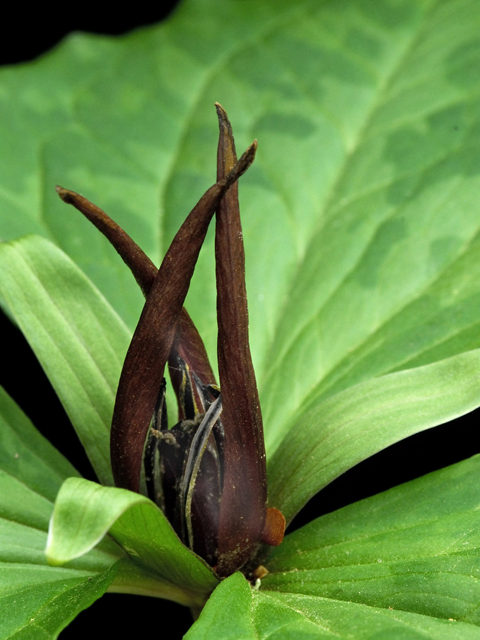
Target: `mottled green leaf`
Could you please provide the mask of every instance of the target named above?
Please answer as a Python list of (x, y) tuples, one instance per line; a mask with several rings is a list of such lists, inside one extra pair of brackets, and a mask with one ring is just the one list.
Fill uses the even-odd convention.
[[(298, 0), (186, 0), (167, 23), (115, 39), (76, 34), (39, 62), (0, 71), (0, 238), (9, 241), (32, 231), (56, 242), (92, 280), (132, 330), (142, 307), (141, 295), (125, 266), (99, 233), (54, 194), (55, 183), (82, 192), (116, 219), (158, 264), (175, 231), (205, 188), (213, 182), (216, 129), (213, 102), (220, 101), (229, 112), (240, 150), (255, 137), (259, 140), (258, 159), (240, 186), (246, 252), (252, 350), (263, 408), (268, 455), (275, 453), (271, 496), (292, 515), (311, 493), (357, 461), (398, 438), (459, 414), (479, 404), (465, 373), (448, 381), (445, 372), (452, 363), (468, 362), (469, 375), (476, 376), (475, 352), (480, 346), (480, 160), (480, 5), (474, 0)], [(29, 240), (4, 248), (0, 281), (9, 309), (32, 344), (63, 401), (102, 482), (112, 483), (108, 461), (108, 432), (116, 383), (129, 332), (76, 269), (48, 245)], [(333, 634), (344, 638), (478, 638), (478, 630), (467, 624), (320, 596), (259, 591), (249, 596), (256, 637), (320, 637)], [(215, 293), (212, 237), (208, 238), (186, 303), (213, 357), (215, 350)], [(299, 472), (278, 466), (287, 446), (299, 452), (303, 419), (313, 446), (321, 439), (348, 449), (337, 456), (330, 448), (297, 497), (280, 483)], [(331, 418), (362, 402), (359, 389), (374, 398), (380, 437), (348, 443), (346, 423), (325, 420), (321, 410), (330, 408)], [(48, 506), (17, 485), (7, 509), (18, 508), (44, 527)], [(221, 584), (211, 601), (223, 617), (223, 632), (235, 630), (235, 618), (221, 604), (231, 585), (242, 602), (248, 586), (235, 577)], [(424, 376), (438, 402), (438, 411), (409, 411), (407, 398), (420, 398), (414, 385)], [(392, 439), (386, 407), (395, 396), (390, 415), (409, 414)], [(137, 578), (120, 564), (125, 585)], [(238, 618), (248, 638), (252, 627), (242, 614)], [(417, 369), (418, 379), (409, 369), (433, 363), (434, 369)], [(193, 629), (208, 619), (208, 606)], [(406, 370), (404, 378), (387, 375)]]
[[(315, 407), (321, 399), (364, 380), (399, 369), (430, 363), (480, 346), (479, 219), (480, 159), (480, 5), (474, 0), (408, 0), (319, 2), (310, 0), (185, 0), (166, 23), (114, 40), (75, 33), (49, 55), (34, 63), (0, 72), (0, 237), (8, 240), (26, 232), (41, 233), (56, 242), (78, 263), (133, 329), (141, 308), (141, 293), (121, 261), (96, 230), (56, 197), (55, 183), (83, 193), (115, 217), (157, 263), (190, 208), (213, 180), (217, 127), (213, 104), (217, 100), (228, 110), (240, 150), (255, 137), (260, 141), (257, 160), (240, 185), (246, 254), (252, 348), (265, 420), (267, 451), (273, 451), (295, 422), (299, 410)], [(215, 300), (212, 238), (208, 238), (187, 303), (211, 354), (215, 354)]]

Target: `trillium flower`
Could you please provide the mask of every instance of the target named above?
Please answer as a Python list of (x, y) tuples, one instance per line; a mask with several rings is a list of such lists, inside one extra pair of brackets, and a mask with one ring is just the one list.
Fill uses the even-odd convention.
[[(220, 132), (217, 157), (217, 181), (202, 197), (181, 226), (158, 269), (128, 235), (100, 209), (78, 194), (57, 186), (60, 197), (80, 210), (109, 240), (129, 267), (147, 299), (126, 356), (119, 383), (111, 429), (111, 461), (115, 484), (119, 487), (146, 494), (162, 509), (182, 542), (207, 561), (222, 578), (240, 569), (253, 568), (261, 544), (279, 545), (283, 538), (286, 521), (277, 509), (267, 507), (267, 479), (262, 417), (248, 339), (248, 314), (245, 281), (245, 261), (238, 198), (238, 179), (253, 162), (257, 145), (255, 141), (237, 161), (231, 126), (224, 109), (217, 104)], [(216, 261), (219, 387), (215, 379), (201, 338), (183, 305), (198, 256), (210, 222), (216, 211), (215, 255)], [(178, 423), (168, 430), (164, 375), (167, 362), (178, 405)]]

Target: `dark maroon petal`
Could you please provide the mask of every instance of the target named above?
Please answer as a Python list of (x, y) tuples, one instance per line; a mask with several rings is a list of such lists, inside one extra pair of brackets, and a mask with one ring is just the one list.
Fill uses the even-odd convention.
[(192, 538), (189, 542), (192, 549), (212, 566), (217, 565), (218, 551), (218, 543), (219, 507), (222, 495), (223, 475), (221, 470), (223, 458), (223, 448), (218, 446), (217, 439), (212, 433), (201, 461), (200, 469), (195, 482), (195, 487), (192, 499), (191, 510), (191, 528), (193, 533)]
[[(205, 400), (205, 395), (209, 387), (218, 387), (202, 340), (191, 319), (186, 312), (181, 314), (177, 324), (175, 338), (170, 352), (168, 361), (170, 378), (178, 401), (178, 420), (194, 419), (195, 415), (206, 411)], [(187, 396), (194, 405), (190, 411), (186, 401)]]
[(173, 345), (177, 323), (189, 286), (191, 277), (212, 216), (225, 192), (249, 166), (254, 158), (256, 147), (255, 142), (247, 151), (226, 178), (219, 181), (206, 192), (184, 222), (168, 250), (152, 285), (126, 357), (119, 384), (113, 418), (111, 436), (111, 457), (114, 479), (117, 486), (138, 492), (144, 444), (163, 378), (165, 366)]
[(212, 403), (204, 416), (199, 413), (194, 421), (189, 419), (182, 421), (169, 430), (158, 424), (158, 420), (152, 420), (153, 425), (150, 429), (146, 447), (145, 474), (148, 494), (162, 509), (182, 541), (213, 566), (217, 558), (217, 548), (219, 506), (223, 484), (223, 429), (219, 419), (222, 407), (217, 393), (217, 401)]
[[(224, 447), (224, 485), (220, 509), (218, 573), (223, 576), (229, 575), (245, 564), (261, 539), (266, 517), (267, 489), (266, 466), (262, 420), (256, 383), (249, 346), (248, 331), (248, 314), (245, 281), (245, 260), (240, 219), (237, 183), (224, 196), (217, 210), (216, 221), (216, 259), (219, 375), (223, 408), (222, 419), (225, 434)], [(225, 112), (220, 105), (216, 105), (220, 127), (220, 136), (217, 160), (217, 179), (221, 180), (236, 162), (236, 155), (231, 127)]]

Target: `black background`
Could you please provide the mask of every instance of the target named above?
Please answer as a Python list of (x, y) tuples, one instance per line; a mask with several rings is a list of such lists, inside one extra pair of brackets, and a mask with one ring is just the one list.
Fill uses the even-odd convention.
[[(294, 522), (297, 527), (320, 515), (471, 456), (480, 451), (480, 440), (477, 434), (477, 427), (480, 415), (478, 411), (457, 420), (413, 436), (387, 449), (358, 465), (338, 479), (311, 500)], [(63, 37), (72, 31), (85, 31), (103, 34), (121, 34), (140, 26), (156, 23), (165, 18), (178, 2), (152, 3), (152, 9), (146, 9), (142, 3), (132, 4), (120, 13), (99, 13), (84, 10), (60, 15), (44, 5), (35, 14), (21, 6), (10, 6), (11, 18), (4, 22), (4, 33), (0, 41), (0, 65), (13, 64), (32, 60), (60, 42)], [(25, 411), (35, 424), (76, 467), (88, 479), (95, 480), (95, 475), (56, 396), (31, 350), (18, 330), (0, 311), (0, 329), (3, 347), (3, 356), (0, 360), (0, 382)], [(60, 636), (62, 640), (84, 637), (87, 633), (96, 640), (106, 634), (119, 638), (125, 638), (132, 634), (139, 638), (150, 632), (152, 637), (174, 639), (182, 637), (191, 623), (189, 611), (177, 604), (151, 598), (114, 594), (106, 594), (90, 608), (80, 614)]]

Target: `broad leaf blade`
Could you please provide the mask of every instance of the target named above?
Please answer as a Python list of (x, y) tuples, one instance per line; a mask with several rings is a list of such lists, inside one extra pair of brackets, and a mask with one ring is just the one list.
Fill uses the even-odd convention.
[[(477, 4), (445, 0), (441, 2), (405, 2), (383, 5), (381, 14), (363, 2), (323, 6), (319, 11), (324, 16), (307, 31), (318, 63), (322, 49), (342, 57), (320, 76), (317, 83), (323, 90), (318, 103), (329, 110), (329, 120), (338, 136), (344, 131), (342, 152), (328, 163), (333, 177), (318, 207), (316, 221), (299, 260), (285, 304), (286, 310), (276, 328), (262, 390), (270, 451), (292, 427), (298, 410), (317, 405), (320, 399), (367, 379), (395, 370), (432, 362), (479, 346), (479, 279), (476, 274), (480, 260), (478, 192), (480, 185), (478, 95), (480, 76), (478, 72), (480, 8)], [(287, 46), (280, 59), (293, 73), (306, 58), (292, 56), (294, 48)], [(345, 91), (342, 96), (328, 93), (333, 86)], [(311, 64), (302, 76), (314, 74), (315, 64)], [(328, 155), (330, 148), (319, 144), (319, 153)], [(311, 190), (309, 180), (300, 189)], [(295, 45), (302, 39), (296, 30)], [(352, 124), (345, 124), (348, 112)]]
[(64, 479), (78, 474), (59, 452), (40, 435), (22, 412), (1, 388), (0, 391), (0, 607), (1, 613), (0, 638), (32, 638), (53, 639), (76, 615), (104, 593), (115, 576), (117, 568), (113, 566), (122, 553), (113, 543), (106, 544), (65, 568), (53, 568), (46, 565), (45, 549), (48, 525), (53, 508), (53, 500)]
[(480, 630), (476, 627), (465, 623), (438, 619), (411, 613), (366, 606), (295, 594), (283, 593), (265, 595), (260, 592), (256, 612), (256, 623), (258, 636), (270, 640), (280, 640), (286, 638), (293, 640), (306, 640), (312, 638), (339, 638), (347, 640), (479, 640)]
[[(48, 441), (36, 430), (25, 415), (3, 389), (0, 389), (0, 541), (0, 562), (6, 562), (37, 565), (42, 565), (47, 572), (45, 552), (47, 532), (53, 509), (53, 502), (58, 491), (67, 477), (72, 476), (78, 480), (78, 473)], [(81, 561), (77, 561), (72, 567), (81, 571), (101, 571), (109, 568), (122, 554), (115, 544), (111, 543), (88, 555)]]
[[(238, 638), (341, 638), (352, 640), (384, 638), (479, 639), (480, 631), (478, 574), (480, 570), (480, 534), (478, 528), (480, 455), (322, 517), (288, 536), (280, 547), (272, 552), (266, 563), (270, 573), (262, 579), (259, 589), (252, 589), (240, 574), (233, 575), (218, 587), (187, 637), (192, 640), (214, 636), (235, 637), (235, 628), (239, 630)], [(236, 614), (234, 606), (241, 602), (241, 611)]]
[[(231, 0), (187, 0), (169, 23), (115, 41), (77, 34), (42, 61), (0, 73), (0, 134), (4, 151), (0, 163), (0, 234), (4, 240), (34, 231), (56, 240), (95, 282), (133, 329), (142, 301), (136, 286), (115, 254), (88, 224), (65, 209), (52, 190), (56, 182), (83, 192), (117, 218), (157, 263), (182, 219), (213, 176), (206, 161), (215, 145), (215, 123), (210, 105), (217, 99), (229, 110), (240, 145), (256, 135), (263, 152), (241, 191), (246, 246), (252, 346), (265, 420), (268, 453), (272, 453), (307, 409), (319, 412), (320, 401), (358, 383), (397, 370), (435, 362), (479, 347), (480, 294), (478, 225), (479, 215), (479, 4), (474, 0), (403, 0), (383, 3), (268, 0), (254, 4)], [(196, 281), (187, 305), (213, 354), (215, 337), (213, 268), (207, 251), (200, 259)], [(346, 603), (325, 603), (333, 618), (361, 633), (355, 617), (344, 614)], [(96, 470), (109, 482), (105, 461), (107, 434), (103, 433)], [(295, 595), (281, 605), (307, 608), (309, 596)], [(391, 633), (409, 634), (405, 626)], [(465, 407), (462, 399), (451, 415)]]
[(273, 551), (268, 561), (269, 573), (262, 582), (262, 589), (294, 593), (388, 609), (407, 611), (437, 618), (460, 621), (480, 627), (480, 551), (480, 534), (478, 523), (480, 496), (478, 477), (480, 470), (480, 455), (349, 506), (320, 518), (288, 536), (281, 547)]
[(121, 545), (128, 556), (145, 571), (150, 574), (150, 579), (145, 586), (139, 578), (136, 588), (146, 593), (168, 598), (190, 606), (201, 606), (218, 582), (211, 569), (182, 544), (159, 508), (144, 496), (122, 489), (101, 486), (86, 480), (72, 478), (65, 482), (58, 495), (50, 528), (47, 549), (47, 556), (51, 564), (61, 564), (85, 554), (97, 544), (108, 532)]
[(301, 414), (288, 436), (274, 454), (269, 465), (269, 498), (271, 505), (280, 508), (289, 522), (312, 496), (341, 474), (356, 464), (392, 444), (413, 434), (453, 419), (472, 410), (480, 404), (480, 350), (475, 350), (433, 364), (380, 377), (357, 385), (329, 398), (307, 413)]
[(202, 640), (213, 637), (229, 638), (241, 640), (306, 640), (320, 639), (363, 640), (478, 640), (480, 633), (478, 628), (468, 624), (436, 619), (412, 613), (367, 606), (300, 594), (253, 591), (241, 574), (235, 574), (219, 585), (208, 602), (197, 621), (185, 637), (189, 640)]
[[(268, 453), (274, 449), (293, 425), (299, 410), (315, 407), (322, 398), (377, 375), (445, 358), (479, 346), (480, 289), (478, 228), (479, 146), (478, 74), (480, 9), (477, 0), (403, 0), (394, 3), (328, 2), (265, 0), (252, 11), (249, 2), (186, 0), (167, 23), (115, 40), (76, 34), (42, 60), (0, 73), (0, 132), (6, 153), (1, 160), (0, 233), (5, 240), (31, 230), (53, 238), (84, 270), (133, 329), (141, 307), (141, 294), (119, 259), (94, 229), (59, 201), (52, 187), (58, 183), (83, 193), (113, 215), (157, 263), (198, 195), (213, 181), (216, 131), (213, 103), (218, 100), (228, 109), (241, 148), (254, 136), (259, 140), (259, 159), (240, 187), (246, 253), (252, 349), (264, 415)], [(215, 348), (215, 308), (212, 247), (207, 242), (187, 304), (211, 354)]]
[(109, 452), (109, 432), (115, 394), (122, 363), (129, 342), (129, 331), (105, 300), (73, 263), (55, 246), (42, 238), (33, 236), (13, 243), (0, 246), (0, 290), (8, 304), (10, 311), (22, 330), (56, 390), (73, 424), (99, 478), (104, 484), (113, 484)]

